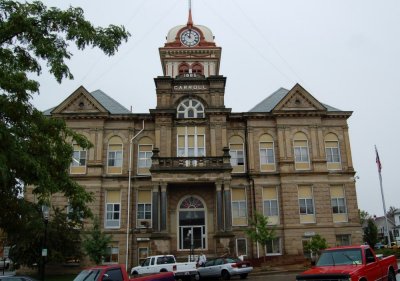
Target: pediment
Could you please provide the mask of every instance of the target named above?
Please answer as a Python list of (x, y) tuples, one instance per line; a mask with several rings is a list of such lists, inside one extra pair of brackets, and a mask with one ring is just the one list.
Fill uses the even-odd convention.
[(70, 113), (79, 114), (103, 114), (109, 112), (82, 86), (76, 90), (50, 113), (55, 114), (72, 114)]
[(327, 111), (326, 107), (322, 104), (300, 85), (296, 84), (274, 108), (273, 111)]

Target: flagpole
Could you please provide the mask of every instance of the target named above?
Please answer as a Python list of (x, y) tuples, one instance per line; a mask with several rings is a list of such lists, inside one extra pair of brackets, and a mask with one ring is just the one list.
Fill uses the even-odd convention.
[(386, 230), (386, 234), (388, 238), (388, 247), (391, 247), (391, 241), (388, 224), (388, 218), (387, 220), (385, 201), (383, 189), (382, 178), (381, 171), (382, 167), (379, 156), (378, 151), (376, 146), (375, 144), (376, 157), (376, 161), (378, 168), (379, 177), (381, 194), (383, 206), (385, 221)]

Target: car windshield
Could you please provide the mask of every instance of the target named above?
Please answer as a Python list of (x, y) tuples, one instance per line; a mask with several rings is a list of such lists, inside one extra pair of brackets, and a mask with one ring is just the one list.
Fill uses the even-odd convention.
[(98, 276), (99, 276), (100, 271), (99, 269), (96, 269), (92, 270), (84, 270), (81, 272), (79, 274), (73, 281), (97, 281)]
[(234, 258), (227, 258), (225, 259), (226, 263), (232, 263), (241, 262), (241, 260)]
[(320, 257), (316, 265), (319, 266), (350, 265), (354, 265), (361, 264), (362, 260), (361, 249), (342, 249), (340, 250), (332, 250), (323, 252)]

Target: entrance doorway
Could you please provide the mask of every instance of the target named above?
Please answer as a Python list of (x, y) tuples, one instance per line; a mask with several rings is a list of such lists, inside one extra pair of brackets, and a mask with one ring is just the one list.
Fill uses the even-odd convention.
[(179, 220), (178, 225), (179, 243), (178, 248), (181, 250), (188, 250), (192, 251), (198, 249), (206, 249), (206, 233), (205, 214), (205, 210), (204, 205), (200, 199), (194, 196), (189, 196), (183, 199), (179, 207)]

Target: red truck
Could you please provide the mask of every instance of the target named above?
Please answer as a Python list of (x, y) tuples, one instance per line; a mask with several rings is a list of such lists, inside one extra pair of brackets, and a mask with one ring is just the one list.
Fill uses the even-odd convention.
[(324, 250), (321, 254), (315, 266), (296, 276), (296, 280), (301, 280), (316, 281), (320, 280), (339, 281), (364, 281), (381, 280), (396, 281), (396, 275), (398, 272), (398, 267), (396, 258), (392, 255), (387, 257), (377, 257), (372, 249), (367, 245), (363, 245), (359, 246), (347, 246), (331, 248)]
[(85, 269), (78, 274), (74, 281), (175, 281), (173, 272), (164, 272), (130, 279), (125, 268), (123, 265), (115, 264), (117, 265), (109, 265), (97, 266)]

